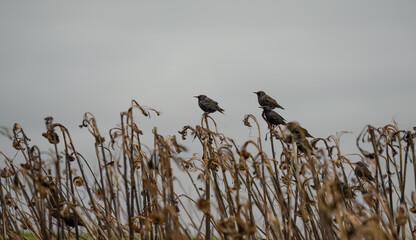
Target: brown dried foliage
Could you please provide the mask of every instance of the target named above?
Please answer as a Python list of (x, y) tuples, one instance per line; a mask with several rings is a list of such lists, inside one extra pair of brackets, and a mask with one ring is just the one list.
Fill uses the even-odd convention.
[[(10, 139), (19, 157), (9, 158), (2, 153), (4, 163), (0, 171), (0, 196), (1, 202), (0, 239), (23, 239), (23, 232), (29, 232), (37, 239), (164, 239), (209, 239), (214, 237), (222, 239), (401, 239), (416, 238), (416, 228), (413, 215), (416, 211), (416, 200), (415, 193), (416, 179), (414, 131), (400, 130), (395, 123), (379, 128), (366, 126), (356, 140), (360, 159), (367, 163), (374, 177), (374, 181), (354, 177), (355, 162), (351, 160), (354, 155), (343, 155), (340, 150), (339, 136), (309, 140), (310, 134), (298, 125), (288, 123), (288, 127), (279, 126), (272, 129), (261, 129), (258, 120), (251, 114), (245, 115), (243, 122), (246, 127), (256, 126), (257, 136), (239, 145), (218, 131), (215, 121), (211, 116), (204, 114), (199, 125), (183, 127), (179, 134), (184, 142), (189, 136), (200, 145), (200, 151), (188, 157), (187, 150), (174, 136), (159, 135), (157, 127), (153, 127), (152, 151), (142, 141), (141, 121), (159, 112), (151, 108), (144, 107), (133, 100), (129, 109), (121, 113), (119, 125), (109, 131), (109, 141), (100, 133), (95, 117), (90, 113), (86, 113), (80, 127), (87, 128), (92, 137), (97, 169), (90, 168), (93, 159), (86, 160), (75, 148), (69, 131), (50, 117), (45, 119), (46, 131), (43, 135), (55, 150), (45, 157), (36, 146), (30, 146), (30, 141), (20, 124), (15, 124), (11, 134), (3, 127), (1, 133)], [(193, 190), (187, 192), (181, 189), (185, 184)], [(267, 130), (266, 140), (262, 139), (262, 134)]]

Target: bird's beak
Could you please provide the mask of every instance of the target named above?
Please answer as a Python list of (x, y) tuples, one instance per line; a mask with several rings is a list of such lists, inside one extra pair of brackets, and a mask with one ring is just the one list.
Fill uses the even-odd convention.
[(200, 96), (194, 96), (194, 98), (198, 98)]
[(259, 92), (252, 92), (256, 94)]

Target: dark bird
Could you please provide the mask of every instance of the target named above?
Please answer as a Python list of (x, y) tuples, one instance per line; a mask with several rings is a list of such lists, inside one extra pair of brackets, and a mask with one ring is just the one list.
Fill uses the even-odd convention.
[(71, 213), (67, 214), (67, 216), (64, 216), (62, 217), (64, 221), (67, 225), (71, 227), (75, 227), (76, 226), (76, 222), (77, 220), (77, 225), (80, 226), (84, 226), (84, 225), (81, 219), (74, 213)]
[(367, 167), (367, 165), (363, 162), (358, 162), (354, 164), (356, 165), (356, 166), (354, 170), (356, 176), (361, 179), (365, 181), (369, 180), (370, 181), (374, 181), (374, 179), (370, 171)]
[(313, 138), (313, 137), (308, 131), (308, 130), (302, 127), (296, 122), (290, 122), (285, 125), (288, 130), (293, 134), (295, 138), (302, 138), (309, 137)]
[(221, 113), (225, 112), (224, 111), (224, 109), (220, 108), (217, 102), (211, 99), (205, 95), (198, 95), (200, 96), (195, 96), (193, 97), (198, 98), (198, 103), (200, 108), (206, 113), (212, 113), (216, 111), (218, 111)]
[(311, 143), (306, 139), (305, 138), (303, 139), (297, 139), (296, 141), (296, 145), (299, 151), (303, 152), (305, 154), (309, 155), (313, 154), (313, 151)]
[(258, 103), (259, 103), (261, 107), (263, 107), (267, 106), (271, 108), (271, 109), (278, 108), (285, 109), (277, 103), (276, 100), (267, 95), (264, 91), (253, 92), (256, 94), (257, 94), (258, 99)]
[[(72, 211), (71, 212), (67, 206), (65, 209), (59, 210), (55, 209), (51, 211), (51, 215), (56, 218), (62, 218), (60, 219), (64, 220), (65, 224), (70, 227), (75, 227), (76, 225), (80, 226), (84, 226), (84, 224), (77, 212)], [(76, 223), (77, 221), (77, 225)]]
[(266, 120), (269, 124), (273, 126), (274, 125), (280, 125), (280, 124), (284, 125), (286, 124), (286, 120), (281, 116), (279, 114), (272, 110), (273, 109), (267, 106), (264, 106), (263, 109), (263, 114)]
[(302, 127), (296, 122), (290, 122), (285, 124), (286, 130), (287, 128), (290, 132), (292, 134), (283, 140), (288, 143), (290, 143), (293, 141), (295, 142), (298, 150), (308, 155), (314, 154), (313, 153), (313, 148), (311, 144), (306, 138), (309, 137), (313, 137), (306, 129)]

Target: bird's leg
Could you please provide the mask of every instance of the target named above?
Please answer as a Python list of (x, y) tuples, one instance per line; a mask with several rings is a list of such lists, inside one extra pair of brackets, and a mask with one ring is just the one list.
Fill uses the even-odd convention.
[(207, 118), (209, 115), (209, 113), (208, 112), (204, 112), (203, 116), (205, 117), (203, 118)]

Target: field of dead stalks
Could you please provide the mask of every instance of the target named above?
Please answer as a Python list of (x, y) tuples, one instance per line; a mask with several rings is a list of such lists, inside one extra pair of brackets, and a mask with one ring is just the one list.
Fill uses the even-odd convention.
[[(242, 118), (241, 129), (249, 128), (258, 139), (238, 143), (218, 130), (214, 117), (204, 114), (199, 125), (193, 126), (186, 125), (173, 136), (163, 136), (154, 126), (152, 142), (142, 142), (141, 118), (150, 116), (155, 118), (159, 113), (155, 110), (142, 107), (133, 100), (129, 109), (121, 114), (119, 125), (109, 130), (110, 139), (105, 139), (92, 114), (86, 113), (80, 127), (88, 131), (95, 139), (95, 159), (86, 159), (75, 148), (69, 129), (49, 117), (45, 119), (46, 127), (43, 135), (49, 142), (54, 153), (45, 156), (39, 148), (31, 145), (23, 127), (16, 123), (10, 132), (2, 131), (3, 135), (8, 135), (17, 154), (24, 162), (15, 163), (16, 156), (7, 156), (1, 152), (0, 205), (0, 239), (215, 239), (416, 239), (415, 219), (413, 215), (416, 211), (415, 185), (415, 131), (402, 131), (394, 124), (381, 127), (365, 126), (357, 138), (356, 144), (360, 152), (362, 165), (341, 154), (338, 137), (312, 138), (298, 125), (294, 123), (261, 129), (258, 122), (265, 121), (249, 114)], [(184, 157), (185, 147), (177, 142), (180, 137), (182, 141), (200, 144), (201, 151)], [(179, 187), (184, 184), (190, 185), (193, 191), (186, 193)]]

